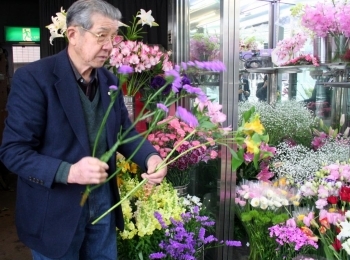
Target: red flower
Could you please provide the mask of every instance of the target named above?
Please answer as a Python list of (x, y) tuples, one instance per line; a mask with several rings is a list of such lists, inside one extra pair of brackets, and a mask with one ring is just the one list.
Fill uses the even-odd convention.
[(336, 251), (340, 251), (340, 250), (342, 247), (341, 243), (336, 237), (335, 240), (332, 245), (333, 247)]
[(329, 196), (327, 199), (328, 203), (332, 204), (334, 204), (332, 205), (337, 204), (338, 198), (337, 196)]
[(339, 195), (341, 200), (346, 202), (350, 202), (350, 187), (348, 186), (342, 186), (339, 192)]

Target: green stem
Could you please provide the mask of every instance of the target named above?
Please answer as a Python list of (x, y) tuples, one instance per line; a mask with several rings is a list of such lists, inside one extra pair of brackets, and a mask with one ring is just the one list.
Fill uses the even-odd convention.
[(114, 205), (99, 217), (91, 223), (94, 225), (95, 224), (108, 214), (117, 207), (124, 201), (128, 198), (142, 186), (148, 181), (147, 179), (143, 179), (139, 184), (134, 187), (131, 191), (126, 194), (124, 198), (122, 198), (119, 202)]

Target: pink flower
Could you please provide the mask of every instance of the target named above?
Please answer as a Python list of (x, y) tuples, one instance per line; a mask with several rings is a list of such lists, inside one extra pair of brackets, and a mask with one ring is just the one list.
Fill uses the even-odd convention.
[(316, 208), (321, 210), (322, 209), (328, 204), (327, 199), (319, 199), (315, 202)]

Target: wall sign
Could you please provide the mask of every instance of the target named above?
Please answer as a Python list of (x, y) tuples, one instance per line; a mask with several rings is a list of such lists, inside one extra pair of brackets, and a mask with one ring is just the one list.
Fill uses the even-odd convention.
[(39, 27), (16, 27), (6, 26), (4, 27), (5, 37), (5, 41), (8, 42), (40, 42), (40, 31)]

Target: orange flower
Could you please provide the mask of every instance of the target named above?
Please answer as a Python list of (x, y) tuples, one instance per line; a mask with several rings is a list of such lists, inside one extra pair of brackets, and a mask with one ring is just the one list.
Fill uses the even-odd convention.
[(322, 226), (319, 228), (319, 232), (322, 234), (325, 234), (327, 230), (324, 226)]
[(301, 227), (301, 229), (304, 233), (309, 239), (314, 241), (316, 242), (318, 241), (318, 237), (314, 235), (314, 232), (313, 234), (312, 230), (305, 226)]
[(328, 218), (324, 218), (320, 220), (320, 224), (327, 229), (330, 229), (330, 225), (327, 219)]

